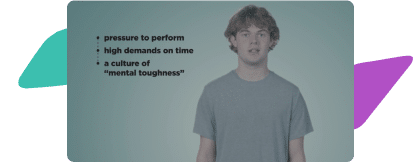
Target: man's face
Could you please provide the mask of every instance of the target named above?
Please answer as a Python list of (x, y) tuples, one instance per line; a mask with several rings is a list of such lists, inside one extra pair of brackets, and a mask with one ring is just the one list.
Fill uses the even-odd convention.
[(261, 29), (253, 25), (246, 29), (241, 29), (241, 30), (237, 32), (236, 37), (231, 36), (231, 41), (233, 45), (237, 48), (238, 52), (238, 56), (243, 62), (251, 65), (255, 65), (260, 63), (267, 58), (267, 55), (269, 51), (269, 47), (273, 45), (274, 41), (271, 41), (269, 31), (266, 29)]

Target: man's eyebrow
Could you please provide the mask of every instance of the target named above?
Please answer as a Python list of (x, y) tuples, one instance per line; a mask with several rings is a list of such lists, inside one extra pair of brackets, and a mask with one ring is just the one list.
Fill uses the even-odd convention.
[[(238, 33), (245, 32), (250, 32), (250, 31), (246, 29), (242, 29), (238, 31)], [(267, 32), (268, 34), (269, 31), (265, 29), (260, 29), (262, 30), (258, 30), (257, 33), (263, 32)]]
[(265, 29), (262, 29), (257, 32), (265, 32), (269, 33), (269, 31)]
[(240, 29), (242, 30), (238, 31), (238, 33), (245, 32), (250, 32), (246, 29)]

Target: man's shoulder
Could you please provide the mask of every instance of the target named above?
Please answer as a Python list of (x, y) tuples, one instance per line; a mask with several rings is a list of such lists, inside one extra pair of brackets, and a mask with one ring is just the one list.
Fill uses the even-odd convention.
[(271, 86), (283, 89), (288, 89), (294, 91), (299, 91), (299, 88), (293, 83), (277, 74), (273, 72), (271, 72), (272, 76), (270, 82), (269, 82)]
[[(240, 82), (237, 77), (235, 77), (236, 73), (232, 70), (227, 73), (226, 74), (211, 81), (207, 84), (205, 86), (205, 90), (206, 90), (210, 93), (217, 92), (221, 90), (225, 90), (230, 89), (236, 85)], [(270, 74), (271, 76), (267, 79), (268, 80), (260, 83), (266, 86), (268, 86), (274, 90), (279, 90), (282, 92), (288, 92), (297, 93), (299, 90), (298, 86), (297, 86), (290, 81), (271, 71)]]
[(232, 81), (233, 77), (232, 74), (233, 76), (232, 72), (234, 71), (230, 71), (224, 75), (213, 80), (208, 83), (205, 87), (210, 89), (214, 89), (224, 87), (229, 86), (229, 85)]

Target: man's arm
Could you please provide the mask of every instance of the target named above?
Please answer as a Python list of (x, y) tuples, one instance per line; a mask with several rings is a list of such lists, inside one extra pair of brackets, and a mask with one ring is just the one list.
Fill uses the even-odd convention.
[(214, 162), (216, 158), (216, 154), (215, 143), (213, 140), (206, 138), (202, 136), (200, 136), (200, 144), (196, 162)]
[(303, 144), (304, 142), (304, 137), (299, 137), (301, 138), (294, 139), (289, 142), (289, 162), (306, 162), (306, 158), (305, 157)]

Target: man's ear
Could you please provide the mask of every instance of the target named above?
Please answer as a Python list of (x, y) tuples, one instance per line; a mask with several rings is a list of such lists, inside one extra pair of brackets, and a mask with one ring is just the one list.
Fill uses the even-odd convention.
[(230, 36), (229, 40), (234, 47), (237, 48), (237, 42), (235, 36), (231, 35), (233, 36)]
[(272, 49), (277, 45), (278, 41), (279, 40), (270, 40), (269, 48), (270, 47)]

